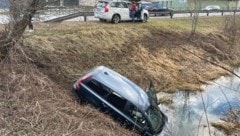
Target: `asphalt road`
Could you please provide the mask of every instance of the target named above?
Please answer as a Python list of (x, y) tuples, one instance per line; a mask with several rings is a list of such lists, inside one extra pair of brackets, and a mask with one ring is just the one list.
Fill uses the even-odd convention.
[[(35, 15), (34, 19), (33, 17), (33, 22), (43, 22), (50, 19), (56, 18), (62, 16), (66, 15), (64, 14), (60, 14), (62, 15), (57, 14), (53, 15), (55, 14), (47, 14), (43, 15)], [(173, 18), (185, 18), (190, 17), (191, 14), (189, 13), (183, 13), (179, 14), (175, 14), (174, 13)], [(4, 24), (8, 23), (8, 19), (9, 19), (7, 15), (2, 14), (2, 16), (0, 13), (0, 24)], [(169, 16), (158, 16), (150, 15), (150, 20), (159, 19), (166, 19), (171, 17)], [(84, 17), (77, 17), (77, 18), (66, 20), (67, 21), (84, 21)], [(98, 19), (93, 17), (94, 16), (88, 16), (87, 19), (87, 21), (98, 21)], [(214, 16), (221, 16), (223, 15), (219, 12), (220, 13), (209, 13), (209, 17)], [(233, 12), (226, 12), (223, 14), (224, 16), (229, 15), (233, 15)], [(199, 13), (199, 16), (202, 17), (207, 16), (207, 13)], [(238, 15), (240, 15), (240, 12), (235, 13)]]

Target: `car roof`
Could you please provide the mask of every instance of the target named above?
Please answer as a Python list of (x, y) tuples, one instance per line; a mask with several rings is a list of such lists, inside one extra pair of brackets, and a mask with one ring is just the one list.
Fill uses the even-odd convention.
[(102, 83), (107, 86), (114, 91), (129, 101), (141, 110), (145, 111), (150, 105), (150, 104), (147, 93), (137, 85), (125, 77), (107, 67), (103, 66), (98, 66), (91, 72), (92, 78)]

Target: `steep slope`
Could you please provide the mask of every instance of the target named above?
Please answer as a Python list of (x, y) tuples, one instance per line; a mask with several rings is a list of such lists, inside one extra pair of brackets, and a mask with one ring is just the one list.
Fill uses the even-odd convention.
[(144, 24), (133, 25), (128, 23), (119, 25), (90, 23), (84, 24), (76, 24), (62, 24), (61, 26), (49, 27), (45, 30), (45, 25), (39, 27), (39, 31), (32, 35), (27, 37), (24, 49), (28, 55), (41, 71), (50, 77), (56, 82), (62, 85), (66, 89), (84, 72), (98, 65), (105, 65), (110, 67), (128, 77), (144, 88), (147, 88), (150, 80), (154, 81), (156, 85), (157, 91), (173, 92), (177, 89), (192, 90), (199, 90), (201, 84), (227, 73), (223, 69), (211, 64), (211, 61), (231, 70), (232, 64), (237, 64), (239, 51), (237, 46), (234, 54), (228, 54), (230, 46), (227, 37), (223, 35), (211, 33), (204, 34), (197, 33), (195, 37), (189, 38), (190, 33), (186, 31), (175, 31), (159, 28), (155, 26), (151, 27)]

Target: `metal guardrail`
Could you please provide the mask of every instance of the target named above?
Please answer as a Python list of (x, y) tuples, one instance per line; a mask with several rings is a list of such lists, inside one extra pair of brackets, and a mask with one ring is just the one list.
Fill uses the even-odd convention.
[(206, 13), (208, 17), (210, 13), (221, 13), (222, 17), (227, 11), (227, 13), (232, 12), (234, 15), (238, 12), (240, 12), (240, 10), (220, 10), (212, 11), (196, 10), (175, 10), (177, 11), (173, 11), (159, 12), (149, 12), (149, 14), (158, 15), (169, 15), (171, 19), (172, 17), (173, 19), (173, 15), (176, 14), (184, 14), (189, 13), (191, 17), (192, 17), (194, 13)]
[(93, 12), (79, 12), (71, 14), (65, 16), (59, 17), (45, 21), (43, 22), (48, 23), (55, 22), (59, 22), (70, 19), (75, 18), (81, 16), (85, 17), (84, 18), (84, 21), (87, 21), (87, 16), (93, 16), (94, 15)]
[[(227, 13), (231, 12), (235, 15), (238, 12), (240, 12), (240, 10), (223, 10), (211, 11), (195, 10), (175, 10), (177, 11), (173, 11), (157, 12), (149, 12), (150, 15), (155, 15), (155, 16), (164, 15), (169, 15), (171, 19), (172, 17), (173, 19), (174, 14), (184, 14), (189, 13), (191, 17), (192, 17), (194, 13), (206, 13), (208, 17), (210, 13), (221, 13), (222, 17), (224, 14), (224, 13), (229, 12)], [(92, 12), (86, 12), (80, 11), (78, 12), (69, 14), (65, 16), (54, 18), (56, 19), (52, 19), (45, 21), (46, 23), (51, 22), (59, 22), (70, 19), (75, 18), (81, 16), (85, 17), (84, 18), (84, 21), (87, 21), (87, 16), (92, 16), (95, 14)], [(154, 16), (150, 16), (153, 17), (154, 17)]]

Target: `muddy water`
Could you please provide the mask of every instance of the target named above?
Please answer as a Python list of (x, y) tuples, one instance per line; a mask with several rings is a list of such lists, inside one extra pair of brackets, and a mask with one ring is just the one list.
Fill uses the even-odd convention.
[[(169, 97), (173, 99), (173, 103), (169, 105), (159, 105), (162, 111), (168, 116), (169, 120), (167, 127), (161, 135), (182, 136), (201, 136), (216, 135), (220, 136), (220, 135), (224, 136), (225, 134), (217, 130), (211, 126), (211, 122), (222, 122), (221, 118), (225, 116), (228, 111), (236, 109), (240, 109), (240, 79), (235, 76), (230, 77), (222, 77), (217, 80), (211, 82), (211, 84), (202, 86), (205, 92), (199, 93), (192, 93), (181, 91), (176, 92), (178, 93), (172, 94), (164, 94), (162, 93), (158, 94), (159, 98), (164, 97)], [(240, 68), (235, 71), (240, 76)], [(237, 118), (240, 120), (240, 117)]]

